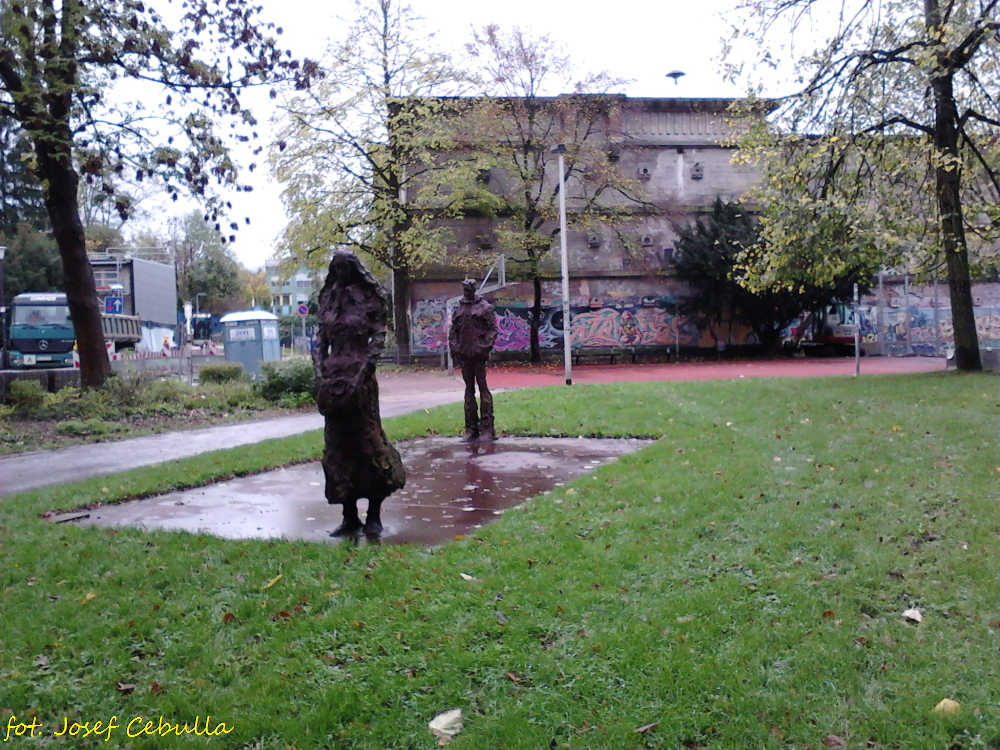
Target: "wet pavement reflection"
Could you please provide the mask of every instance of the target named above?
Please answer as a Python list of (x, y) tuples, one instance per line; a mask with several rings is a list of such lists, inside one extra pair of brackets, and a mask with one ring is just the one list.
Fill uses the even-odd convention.
[[(493, 443), (463, 443), (453, 438), (427, 438), (397, 443), (407, 470), (407, 486), (387, 499), (381, 512), (385, 529), (380, 541), (385, 544), (437, 545), (472, 532), (502, 515), (504, 511), (600, 466), (648, 445), (650, 441), (627, 439), (550, 438), (504, 438)], [(317, 462), (133, 502), (97, 508), (71, 519), (83, 524), (181, 530), (238, 539), (275, 537), (341, 543), (328, 534), (341, 523), (341, 507), (328, 505), (324, 499), (322, 469)]]

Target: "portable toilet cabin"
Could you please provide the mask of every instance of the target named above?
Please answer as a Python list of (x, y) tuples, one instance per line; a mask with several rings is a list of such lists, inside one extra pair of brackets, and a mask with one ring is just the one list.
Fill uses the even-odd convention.
[(261, 309), (230, 313), (221, 318), (220, 322), (224, 328), (223, 342), (226, 361), (242, 363), (246, 372), (255, 377), (260, 375), (262, 362), (281, 359), (278, 317)]

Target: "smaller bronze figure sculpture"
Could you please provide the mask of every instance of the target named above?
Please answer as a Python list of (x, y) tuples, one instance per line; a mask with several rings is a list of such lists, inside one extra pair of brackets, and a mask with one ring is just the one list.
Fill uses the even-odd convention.
[[(399, 454), (387, 439), (380, 420), (376, 364), (384, 345), (388, 312), (384, 294), (375, 279), (352, 253), (340, 250), (334, 254), (324, 286), (319, 296), (319, 322), (313, 359), (317, 380), (317, 407), (325, 419), (323, 465), (327, 503), (343, 505), (343, 523), (330, 535), (335, 536), (355, 535), (362, 530), (369, 536), (377, 536), (383, 529), (380, 516), (381, 504), (390, 494), (405, 485), (405, 473)], [(357, 502), (363, 498), (369, 501), (365, 523), (361, 524)]]
[[(491, 441), (496, 439), (494, 422), (493, 401), (486, 380), (486, 368), (497, 334), (497, 327), (492, 305), (477, 294), (477, 282), (471, 278), (462, 282), (463, 296), (453, 314), (449, 337), (449, 343), (453, 358), (460, 367), (465, 384), (465, 441), (470, 442), (478, 440)], [(479, 388), (479, 406), (476, 401), (476, 384)]]

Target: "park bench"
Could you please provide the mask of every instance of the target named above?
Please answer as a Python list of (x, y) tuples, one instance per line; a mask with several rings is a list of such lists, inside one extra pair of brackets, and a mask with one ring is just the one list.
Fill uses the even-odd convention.
[(636, 347), (627, 346), (625, 347), (573, 347), (571, 351), (574, 363), (578, 365), (585, 359), (600, 359), (607, 358), (610, 364), (615, 364), (615, 360), (619, 358), (630, 357), (633, 364), (637, 361), (638, 353)]

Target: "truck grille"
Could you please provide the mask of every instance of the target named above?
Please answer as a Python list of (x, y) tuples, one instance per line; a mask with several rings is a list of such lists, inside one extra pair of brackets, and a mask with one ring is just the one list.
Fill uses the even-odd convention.
[(73, 349), (74, 340), (54, 339), (21, 339), (15, 338), (11, 340), (12, 348), (22, 353), (33, 354), (59, 354), (69, 352)]

